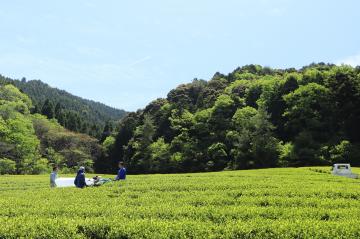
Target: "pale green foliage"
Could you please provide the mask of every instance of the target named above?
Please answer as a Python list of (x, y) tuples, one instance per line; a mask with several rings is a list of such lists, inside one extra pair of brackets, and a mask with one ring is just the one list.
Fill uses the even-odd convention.
[(350, 152), (351, 143), (349, 141), (345, 140), (342, 141), (332, 149), (330, 151), (331, 158), (332, 162), (346, 162), (346, 160), (348, 160)]
[(0, 175), (5, 174), (14, 174), (16, 171), (16, 164), (13, 160), (5, 159), (0, 159)]
[(315, 127), (319, 127), (320, 121), (324, 116), (322, 113), (328, 112), (330, 107), (329, 102), (329, 90), (325, 87), (315, 83), (310, 83), (304, 86), (301, 86), (293, 92), (288, 94), (284, 98), (288, 106), (287, 110), (283, 115), (287, 117), (292, 120), (291, 124), (295, 124), (294, 127), (302, 125), (302, 121), (307, 121), (308, 127), (310, 128)]
[[(304, 238), (350, 238), (358, 238), (360, 229), (360, 185), (356, 180), (330, 175), (330, 167), (320, 167), (317, 171), (306, 168), (289, 168), (233, 171), (211, 173), (139, 175), (128, 175), (126, 182), (112, 182), (99, 187), (80, 190), (76, 188), (49, 188), (49, 176), (28, 176), (0, 177), (0, 211), (2, 215), (0, 219), (0, 238), (140, 238), (161, 239), (176, 238), (180, 239), (191, 238), (231, 239), (236, 238), (258, 239), (269, 238), (285, 239)], [(353, 168), (354, 172), (360, 172), (360, 168)], [(104, 177), (113, 177), (113, 175), (104, 175)]]
[(323, 150), (328, 150), (324, 152), (324, 155), (329, 157), (329, 160), (333, 163), (347, 163), (356, 164), (358, 161), (360, 157), (360, 148), (358, 144), (352, 144), (350, 141), (346, 140), (342, 140), (342, 141), (338, 143), (338, 144), (331, 147), (324, 148)]
[(232, 98), (229, 95), (223, 94), (219, 96), (215, 102), (214, 109), (212, 110), (217, 111), (227, 110), (226, 109), (233, 106), (234, 102)]
[(141, 144), (146, 147), (152, 142), (155, 131), (154, 123), (152, 118), (149, 116), (147, 114), (144, 118), (144, 124), (136, 128), (135, 133), (135, 137), (141, 139)]
[(193, 129), (200, 135), (204, 135), (209, 136), (210, 132), (210, 128), (209, 120), (211, 116), (211, 109), (207, 109), (205, 110), (199, 111), (195, 114), (194, 115), (194, 120)]
[(247, 88), (251, 85), (251, 81), (245, 80), (237, 80), (233, 82), (225, 89), (225, 91), (226, 93), (230, 95), (235, 93), (241, 97), (243, 97), (245, 96), (245, 92)]
[(278, 161), (279, 166), (283, 166), (284, 167), (288, 166), (288, 162), (290, 162), (293, 160), (294, 156), (294, 147), (292, 143), (290, 142), (284, 144), (280, 143), (279, 144), (279, 152), (280, 150), (279, 159), (279, 163)]
[(19, 173), (33, 173), (33, 166), (40, 157), (38, 150), (39, 148), (40, 142), (35, 134), (31, 118), (29, 115), (29, 107), (31, 107), (31, 101), (27, 96), (23, 94), (15, 87), (11, 85), (0, 86), (0, 141), (7, 145), (9, 149), (4, 152), (0, 150), (0, 157), (6, 157), (16, 162), (16, 171)]
[(208, 150), (209, 160), (207, 164), (208, 168), (208, 170), (217, 169), (215, 170), (223, 169), (228, 164), (227, 159), (226, 145), (222, 143), (218, 142), (219, 143), (215, 143), (208, 147)]
[(5, 101), (0, 99), (0, 116), (6, 120), (10, 118), (15, 118), (20, 114), (28, 115), (29, 113), (29, 109), (26, 104), (21, 101), (12, 102), (8, 101)]
[(170, 150), (170, 145), (166, 143), (165, 142), (163, 138), (159, 138), (158, 140), (152, 143), (149, 147), (150, 148), (152, 164), (151, 165), (152, 171), (157, 172), (166, 172), (166, 169), (172, 167), (169, 167), (170, 157), (170, 153), (169, 148)]
[(113, 148), (116, 140), (115, 137), (111, 136), (108, 136), (104, 141), (102, 144), (106, 151), (106, 152), (110, 152)]
[(168, 155), (169, 151), (169, 144), (165, 143), (164, 139), (163, 138), (159, 138), (156, 142), (154, 142), (149, 146), (152, 153), (152, 159), (156, 161), (157, 160), (159, 161), (169, 159)]
[(250, 81), (255, 80), (259, 78), (259, 76), (251, 73), (237, 73), (235, 74), (235, 78), (238, 82), (239, 80)]
[(19, 101), (25, 104), (29, 110), (32, 106), (32, 103), (30, 98), (26, 95), (22, 93), (21, 93), (19, 89), (12, 85), (8, 84), (9, 85), (1, 86), (0, 87), (0, 99), (7, 101), (14, 102), (19, 102)]
[(329, 117), (332, 113), (334, 106), (330, 105), (330, 91), (325, 87), (316, 83), (308, 83), (310, 84), (300, 86), (298, 89), (284, 96), (284, 99), (287, 105), (284, 116), (288, 121), (286, 124), (288, 131), (296, 135), (293, 141), (294, 145), (295, 145), (294, 150), (296, 157), (297, 164), (304, 163), (320, 164), (324, 163), (323, 159), (317, 156), (320, 143), (328, 141), (332, 131), (332, 121)]
[(293, 73), (289, 73), (285, 75), (285, 81), (294, 80), (297, 82), (301, 82), (303, 77), (302, 75), (298, 73), (292, 72)]
[(7, 125), (5, 120), (1, 117), (0, 118), (0, 137), (4, 137), (5, 136), (9, 133), (9, 129)]
[(230, 154), (234, 159), (233, 161), (229, 163), (229, 167), (234, 169), (241, 168), (250, 168), (254, 165), (260, 165), (263, 167), (275, 166), (278, 158), (278, 140), (274, 137), (273, 132), (274, 127), (269, 120), (269, 116), (264, 108), (261, 107), (257, 110), (251, 107), (245, 107), (237, 110), (232, 119), (236, 131), (228, 131), (226, 137), (228, 142), (229, 142), (233, 145), (233, 149), (231, 149)]
[(172, 112), (170, 119), (172, 129), (179, 131), (180, 131), (183, 129), (188, 129), (193, 125), (194, 121), (194, 115), (187, 110), (186, 109), (181, 112), (181, 111), (174, 109)]
[(181, 163), (183, 159), (183, 155), (179, 152), (174, 153), (172, 156), (171, 154), (171, 158), (170, 161), (175, 164), (177, 164)]
[(150, 153), (149, 146), (153, 141), (153, 137), (155, 133), (155, 129), (153, 120), (150, 116), (146, 115), (145, 114), (143, 121), (144, 123), (136, 128), (134, 134), (134, 138), (131, 139), (126, 149), (130, 148), (136, 150), (135, 154), (134, 154), (130, 157), (125, 154), (124, 159), (127, 161), (129, 161), (134, 160), (132, 161), (140, 160), (146, 170), (148, 170), (151, 168), (150, 161)]
[(32, 169), (32, 173), (35, 174), (40, 174), (50, 172), (50, 169), (48, 160), (46, 158), (42, 158), (38, 160), (37, 160)]
[(270, 117), (267, 112), (264, 108), (260, 107), (258, 110), (258, 113), (251, 119), (254, 121), (255, 131), (253, 132), (252, 149), (254, 153), (255, 157), (260, 163), (261, 165), (276, 166), (276, 162), (278, 157), (278, 140), (274, 136), (273, 132), (274, 128), (269, 119)]
[(211, 114), (211, 110), (210, 109), (206, 109), (201, 111), (196, 112), (196, 114), (194, 116), (195, 121), (198, 122), (204, 122), (208, 121), (208, 118), (209, 120)]
[(235, 128), (239, 130), (249, 128), (253, 122), (251, 122), (251, 118), (255, 116), (257, 114), (257, 110), (255, 108), (248, 106), (246, 106), (246, 107), (238, 109), (235, 113), (232, 119), (234, 124)]
[(11, 132), (5, 137), (6, 141), (15, 145), (16, 145), (16, 154), (21, 158), (32, 157), (36, 157), (38, 147), (40, 143), (35, 134), (31, 119), (25, 117), (19, 114), (17, 118), (7, 120), (8, 127)]
[(307, 69), (304, 73), (302, 79), (298, 82), (303, 85), (310, 83), (313, 83), (322, 84), (324, 79), (324, 78), (320, 71), (316, 69)]

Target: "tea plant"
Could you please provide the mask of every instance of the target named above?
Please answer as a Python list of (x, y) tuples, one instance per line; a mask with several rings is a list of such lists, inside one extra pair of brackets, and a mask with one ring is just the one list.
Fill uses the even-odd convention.
[[(360, 180), (349, 179), (304, 168), (288, 168), (286, 169), (270, 169), (209, 173), (161, 175), (130, 175), (125, 182), (113, 182), (100, 187), (83, 189), (69, 188), (60, 188), (50, 189), (48, 176), (0, 176), (0, 238), (360, 238)], [(325, 171), (330, 168), (316, 168)]]

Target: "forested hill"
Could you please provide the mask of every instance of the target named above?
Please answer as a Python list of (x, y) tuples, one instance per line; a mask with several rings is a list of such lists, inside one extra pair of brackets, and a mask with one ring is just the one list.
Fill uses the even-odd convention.
[[(150, 103), (142, 110), (128, 114), (114, 127), (105, 122), (121, 116), (106, 106), (79, 98), (50, 87), (39, 81), (14, 81), (1, 76), (0, 80), (0, 167), (11, 173), (39, 173), (47, 170), (50, 164), (73, 170), (78, 166), (83, 165), (98, 172), (115, 172), (119, 160), (125, 161), (129, 173), (154, 173), (214, 171), (229, 169), (240, 169), (274, 167), (325, 165), (340, 162), (350, 163), (360, 167), (360, 67), (342, 66), (321, 63), (307, 66), (300, 69), (273, 69), (256, 65), (249, 65), (241, 67), (226, 75), (217, 73), (208, 81), (196, 79), (190, 83), (181, 85), (169, 92), (166, 98), (158, 99)], [(89, 136), (68, 131), (60, 126), (60, 124), (73, 131), (83, 132), (101, 138), (102, 147), (98, 146), (98, 141)], [(33, 98), (38, 107), (33, 107), (31, 99), (13, 86), (5, 83), (12, 83)], [(46, 115), (48, 119), (36, 113)]]
[(31, 114), (30, 111), (33, 107), (31, 99), (12, 84), (0, 84), (0, 174), (36, 174), (48, 172), (52, 166), (58, 166), (64, 172), (73, 172), (77, 170), (79, 166), (85, 166), (89, 172), (93, 169), (93, 163), (102, 153), (102, 149), (97, 140), (85, 134), (75, 133), (65, 129), (54, 119), (48, 119), (44, 116), (39, 114)]
[(107, 138), (103, 144), (107, 151), (107, 156), (96, 162), (97, 170), (113, 171), (119, 158), (126, 162), (129, 173), (155, 173), (213, 171), (227, 169), (237, 169), (313, 165), (329, 165), (335, 162), (349, 162), (360, 167), (360, 67), (338, 66), (320, 63), (298, 69), (273, 69), (256, 65), (250, 65), (239, 68), (226, 75), (218, 73), (209, 81), (195, 79), (192, 83), (181, 85), (168, 93), (167, 98), (153, 101), (141, 111), (129, 114), (122, 120), (117, 132)]
[(100, 138), (106, 124), (106, 123), (111, 122), (118, 121), (126, 115), (126, 111), (113, 108), (101, 103), (81, 98), (73, 95), (63, 90), (51, 87), (47, 84), (39, 80), (34, 80), (28, 81), (24, 78), (21, 80), (14, 80), (0, 75), (0, 82), (13, 84), (32, 99), (33, 105), (32, 113), (40, 113), (47, 116), (49, 118), (56, 118), (60, 124), (70, 130), (77, 132), (85, 133), (95, 137)]

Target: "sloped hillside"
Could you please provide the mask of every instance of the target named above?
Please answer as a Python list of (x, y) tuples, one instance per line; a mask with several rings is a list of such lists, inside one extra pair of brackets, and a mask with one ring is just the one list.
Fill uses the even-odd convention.
[(101, 148), (96, 139), (85, 134), (75, 133), (65, 129), (54, 119), (49, 119), (39, 114), (31, 114), (32, 103), (29, 97), (11, 84), (0, 85), (0, 174), (37, 174), (45, 172), (49, 172), (51, 167), (55, 165), (60, 167), (63, 171), (73, 171), (80, 166), (85, 166), (88, 170), (92, 171), (94, 161), (100, 156), (102, 152)]
[(13, 84), (30, 97), (33, 103), (34, 107), (32, 110), (33, 113), (41, 113), (48, 116), (48, 118), (56, 118), (61, 125), (73, 131), (85, 133), (98, 138), (100, 137), (107, 122), (111, 122), (118, 121), (126, 115), (126, 111), (113, 108), (101, 103), (81, 98), (73, 95), (63, 90), (51, 87), (47, 84), (39, 80), (26, 81), (26, 79), (16, 80), (4, 77), (0, 75), (0, 82)]

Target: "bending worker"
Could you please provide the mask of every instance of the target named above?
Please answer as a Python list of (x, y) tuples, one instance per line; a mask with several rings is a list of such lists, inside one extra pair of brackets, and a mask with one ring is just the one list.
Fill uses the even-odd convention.
[(83, 188), (87, 186), (85, 180), (85, 169), (84, 167), (80, 167), (77, 173), (76, 177), (74, 181), (75, 186), (78, 188)]

